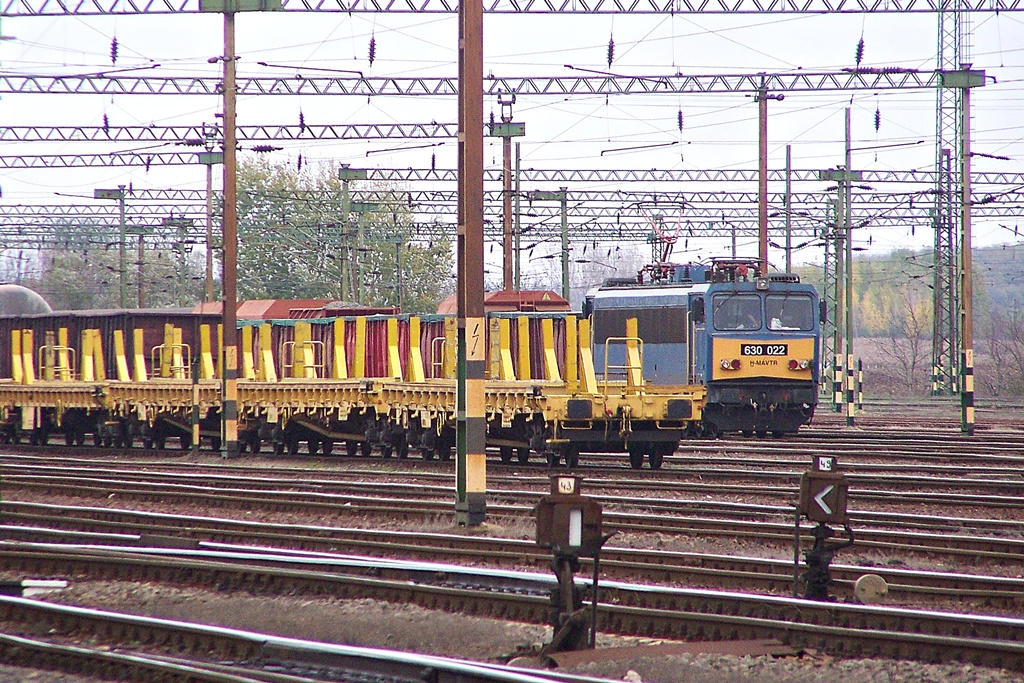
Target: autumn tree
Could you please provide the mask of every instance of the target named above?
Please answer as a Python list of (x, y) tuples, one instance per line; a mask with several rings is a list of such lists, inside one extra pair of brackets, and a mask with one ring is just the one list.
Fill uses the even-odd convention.
[(334, 168), (323, 166), (297, 170), (257, 158), (241, 162), (238, 177), (238, 226), (239, 240), (238, 289), (240, 298), (301, 298), (354, 299), (358, 289), (362, 304), (402, 306), (403, 312), (430, 313), (453, 289), (454, 262), (450, 243), (444, 236), (425, 240), (415, 233), (407, 195), (400, 189), (361, 181), (350, 182), (350, 193), (360, 192), (360, 206), (352, 204), (347, 225), (344, 219), (343, 188)]
[[(60, 247), (26, 254), (17, 262), (30, 265), (20, 266), (16, 278), (3, 273), (4, 279), (19, 283), (40, 293), (55, 310), (112, 309), (121, 308), (120, 248), (117, 235), (106, 225), (75, 224), (56, 228), (51, 243)], [(158, 240), (145, 241), (141, 264), (138, 256), (137, 237), (130, 234), (126, 245), (125, 284), (128, 307), (133, 308), (138, 304), (139, 279), (141, 274), (145, 308), (157, 308), (180, 305), (190, 307), (202, 299), (203, 277), (202, 254), (191, 252), (191, 243), (169, 241), (165, 236)]]

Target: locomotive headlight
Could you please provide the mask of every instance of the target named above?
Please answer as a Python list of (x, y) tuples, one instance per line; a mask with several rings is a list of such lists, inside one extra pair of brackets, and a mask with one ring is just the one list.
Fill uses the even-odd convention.
[(731, 364), (729, 360), (727, 359), (723, 359), (720, 364), (722, 369), (723, 369), (727, 370), (731, 368)]
[(810, 364), (809, 360), (803, 359), (805, 360), (801, 360), (799, 365), (801, 370), (805, 370), (809, 368)]
[(734, 370), (739, 370), (741, 366), (740, 360), (738, 359), (733, 359), (730, 364), (731, 369)]
[(755, 279), (755, 289), (758, 291), (766, 291), (769, 289), (770, 283), (768, 278), (760, 277)]

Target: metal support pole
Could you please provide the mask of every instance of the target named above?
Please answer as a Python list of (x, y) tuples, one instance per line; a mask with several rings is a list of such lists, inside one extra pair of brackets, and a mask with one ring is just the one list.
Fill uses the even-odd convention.
[(792, 169), (791, 160), (791, 144), (786, 144), (786, 170), (785, 193), (785, 229), (786, 233), (785, 240), (785, 260), (786, 264), (785, 269), (787, 273), (792, 272), (792, 228), (791, 221), (792, 217), (791, 204), (791, 173)]
[(568, 301), (570, 297), (569, 268), (569, 247), (567, 213), (567, 187), (560, 187), (561, 199), (561, 259), (562, 281), (562, 297)]
[[(971, 168), (970, 87), (963, 87), (961, 135), (962, 186), (961, 205), (961, 305), (961, 390), (962, 432), (968, 435), (973, 435), (975, 426), (973, 357), (973, 309), (971, 210)], [(970, 68), (966, 64), (963, 69)]]
[(459, 126), (458, 158), (457, 311), (456, 517), (457, 523), (474, 526), (482, 524), (486, 517), (486, 470), (485, 449), (486, 425), (484, 380), (486, 367), (484, 294), (483, 117), (483, 5), (477, 2), (461, 2), (459, 6), (458, 66), (459, 70), (458, 104)]
[(521, 209), (520, 203), (521, 197), (520, 193), (521, 149), (521, 143), (516, 141), (515, 148), (515, 194), (514, 201), (515, 205), (514, 212), (514, 277), (513, 286), (516, 291), (521, 289)]
[(758, 223), (759, 245), (759, 258), (761, 273), (767, 276), (768, 268), (768, 214), (767, 207), (768, 161), (767, 120), (768, 116), (767, 103), (769, 99), (781, 101), (785, 98), (783, 94), (769, 96), (763, 75), (760, 86), (755, 98), (759, 105), (759, 163), (758, 186)]
[(835, 241), (836, 269), (835, 292), (834, 296), (836, 304), (835, 319), (835, 334), (833, 342), (834, 362), (833, 366), (834, 374), (834, 396), (833, 401), (835, 412), (842, 412), (844, 395), (842, 390), (843, 386), (845, 307), (844, 285), (845, 275), (845, 250), (844, 246), (845, 232), (845, 199), (844, 195), (845, 185), (840, 181), (838, 191), (838, 198), (836, 206), (836, 228), (834, 237)]
[(237, 249), (237, 209), (236, 146), (235, 17), (233, 11), (224, 11), (224, 112), (223, 233), (223, 308), (222, 313), (224, 366), (222, 412), (223, 446), (222, 457), (233, 458), (238, 456), (237, 405), (238, 340), (236, 303)]
[(124, 185), (119, 185), (119, 265), (120, 287), (120, 305), (122, 309), (127, 308), (126, 266), (126, 235), (125, 212), (125, 200)]
[(762, 84), (757, 97), (759, 108), (759, 163), (758, 186), (758, 218), (759, 258), (761, 274), (765, 276), (768, 271), (767, 203), (767, 90), (762, 77)]
[(502, 137), (503, 155), (503, 172), (502, 176), (503, 186), (503, 288), (505, 291), (514, 289), (513, 256), (513, 227), (512, 204), (512, 167), (511, 150), (512, 144), (511, 137)]
[[(349, 183), (348, 178), (342, 177), (342, 222), (340, 238), (340, 247), (338, 256), (340, 291), (340, 297), (342, 301), (347, 301), (351, 298), (349, 263), (350, 256), (354, 252), (348, 244), (349, 234), (350, 206)], [(347, 169), (347, 164), (343, 164), (342, 172)]]
[(849, 107), (845, 111), (845, 171), (845, 214), (844, 218), (845, 234), (845, 321), (844, 326), (845, 330), (846, 426), (854, 426), (854, 415), (855, 405), (854, 394), (855, 390), (853, 360), (854, 355), (853, 344), (853, 281), (854, 277), (852, 255), (852, 197), (851, 170), (852, 166), (851, 133), (851, 111)]
[(355, 302), (359, 304), (364, 304), (361, 267), (361, 254), (364, 242), (365, 230), (364, 216), (363, 212), (359, 212), (357, 219), (357, 223), (355, 241), (353, 251), (352, 266), (353, 293)]
[(212, 190), (212, 164), (206, 164), (206, 265), (205, 288), (205, 302), (212, 302), (214, 297), (213, 280), (213, 208), (212, 203), (213, 199)]
[(177, 224), (177, 243), (179, 255), (178, 272), (179, 272), (177, 305), (183, 308), (186, 304), (187, 272), (186, 233), (185, 225), (182, 221)]
[(144, 284), (144, 236), (141, 227), (138, 236), (138, 253), (137, 274), (138, 280), (137, 284), (138, 300), (138, 308), (141, 309), (145, 307)]

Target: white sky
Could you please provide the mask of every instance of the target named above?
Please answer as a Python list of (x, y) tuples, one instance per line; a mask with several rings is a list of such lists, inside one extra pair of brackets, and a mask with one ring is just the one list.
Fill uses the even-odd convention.
[[(574, 76), (564, 65), (607, 71), (608, 38), (615, 39), (614, 73), (648, 75), (838, 70), (853, 66), (857, 40), (865, 39), (864, 66), (934, 69), (937, 39), (934, 14), (892, 15), (615, 15), (489, 15), (485, 17), (485, 72), (500, 76)], [(742, 95), (575, 97), (518, 97), (514, 120), (526, 122), (528, 135), (522, 139), (524, 168), (754, 169), (757, 164), (757, 105)], [(456, 76), (456, 15), (311, 14), (283, 13), (238, 16), (239, 76), (295, 74), (303, 69), (264, 69), (258, 61), (308, 68), (355, 69), (372, 76)], [(222, 21), (219, 16), (193, 14), (107, 17), (16, 17), (3, 20), (3, 34), (17, 38), (0, 44), (4, 74), (84, 74), (110, 68), (110, 41), (116, 35), (120, 48), (117, 68), (160, 63), (145, 75), (217, 75), (219, 67), (206, 61), (222, 52)], [(934, 163), (935, 91), (887, 91), (789, 93), (784, 101), (769, 103), (769, 167), (783, 168), (787, 143), (793, 146), (793, 168), (827, 168), (843, 163), (844, 107), (852, 107), (854, 148), (925, 141), (922, 145), (856, 152), (853, 168), (888, 170), (931, 169)], [(1011, 157), (1011, 161), (974, 158), (974, 170), (1024, 172), (1024, 12), (970, 15), (970, 62), (998, 80), (973, 92), (974, 151)], [(196, 125), (214, 120), (219, 98), (195, 96), (4, 95), (0, 103), (3, 125), (101, 125), (105, 113), (112, 125)], [(238, 107), (240, 124), (297, 124), (300, 110), (307, 124), (456, 121), (455, 97), (241, 97)], [(141, 168), (52, 169), (3, 171), (1, 205), (84, 202), (96, 187), (204, 188), (203, 167), (153, 167), (147, 172)], [(456, 145), (450, 140), (440, 147), (366, 156), (368, 150), (420, 145), (428, 141), (385, 140), (371, 143), (311, 141), (284, 144), (276, 159), (349, 163), (356, 167), (428, 167), (433, 152), (439, 168), (454, 168)], [(932, 245), (930, 230), (877, 226), (864, 230), (857, 243), (876, 252)], [(3, 143), (3, 154), (103, 153), (142, 145), (99, 143)], [(975, 223), (975, 245), (1015, 242), (1015, 219)], [(725, 242), (691, 240), (689, 253), (677, 246), (674, 261), (726, 254)], [(602, 155), (601, 150), (674, 141), (677, 146)], [(489, 140), (484, 154), (487, 167), (500, 168), (501, 144)], [(630, 188), (693, 191), (717, 189), (705, 184), (677, 187), (662, 185)], [(796, 261), (821, 261), (821, 253), (809, 249), (797, 254)], [(371, 68), (367, 59), (370, 37), (376, 40), (376, 59)], [(748, 240), (740, 244), (742, 254), (756, 255), (756, 245)], [(825, 183), (809, 183), (793, 191), (824, 190)], [(676, 116), (682, 108), (686, 125), (680, 135)], [(485, 102), (485, 114), (501, 112), (496, 103)], [(878, 133), (873, 126), (876, 107), (883, 117)], [(573, 185), (571, 190), (621, 188)], [(783, 265), (782, 253), (772, 252), (771, 262)], [(523, 184), (524, 190), (557, 188)], [(734, 188), (756, 193), (756, 184)]]

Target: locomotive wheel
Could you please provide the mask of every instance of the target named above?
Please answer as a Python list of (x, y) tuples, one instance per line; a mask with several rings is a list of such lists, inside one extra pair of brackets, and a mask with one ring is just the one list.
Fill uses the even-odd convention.
[(309, 437), (307, 440), (307, 449), (310, 456), (315, 455), (319, 452), (319, 447), (320, 441), (315, 437)]
[(210, 442), (211, 446), (211, 450), (218, 452), (221, 450), (222, 440), (220, 436), (212, 436)]
[(505, 464), (511, 463), (513, 456), (513, 451), (512, 447), (506, 446), (501, 446), (499, 450), (501, 462)]
[(443, 461), (447, 461), (451, 459), (452, 455), (452, 450), (450, 446), (443, 446), (438, 449), (438, 453), (439, 459)]
[(741, 432), (743, 437), (749, 438), (753, 437), (754, 433), (753, 430), (742, 430)]
[(368, 441), (359, 442), (360, 450), (360, 454), (363, 456), (370, 456), (372, 453), (372, 444)]
[(756, 437), (761, 438), (766, 438), (768, 434), (768, 430), (764, 429), (757, 429), (759, 430), (755, 430), (755, 433)]
[(79, 446), (83, 446), (85, 441), (86, 433), (83, 428), (76, 428), (74, 433), (75, 441), (75, 445)]
[(547, 454), (548, 466), (552, 468), (558, 467), (560, 463), (561, 459), (561, 454), (557, 451), (549, 451)]
[(321, 441), (321, 451), (323, 455), (327, 456), (332, 455), (334, 448), (335, 444), (333, 439), (326, 438)]
[(381, 444), (381, 454), (383, 458), (388, 458), (391, 456), (393, 448), (390, 444)]
[(287, 435), (285, 444), (286, 446), (288, 455), (293, 456), (298, 453), (299, 445), (299, 440), (296, 436), (292, 435)]
[(250, 452), (254, 455), (259, 453), (261, 449), (261, 444), (262, 442), (258, 430), (251, 435), (248, 440), (248, 444)]
[(282, 455), (285, 450), (285, 446), (284, 442), (280, 441), (275, 441), (273, 444), (273, 453), (276, 455)]
[(73, 446), (75, 439), (75, 434), (73, 428), (69, 428), (64, 431), (65, 436), (65, 440), (66, 446)]
[(520, 464), (527, 464), (529, 460), (530, 452), (530, 448), (518, 448), (517, 451), (517, 459)]
[(346, 440), (345, 445), (346, 450), (346, 454), (351, 457), (356, 456), (359, 450), (359, 442), (351, 440)]
[(191, 435), (183, 435), (179, 437), (180, 441), (179, 445), (181, 450), (188, 450), (192, 445), (192, 440)]
[(639, 445), (631, 445), (629, 448), (629, 460), (631, 468), (635, 469), (639, 469), (643, 466), (644, 451), (643, 447)]
[(425, 447), (420, 449), (421, 455), (424, 461), (433, 461), (435, 453), (433, 448)]

